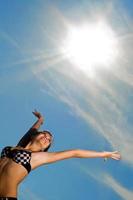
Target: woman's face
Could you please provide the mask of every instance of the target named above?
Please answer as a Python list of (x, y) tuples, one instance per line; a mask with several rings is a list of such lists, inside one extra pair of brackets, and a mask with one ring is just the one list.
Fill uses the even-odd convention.
[(38, 137), (37, 138), (37, 139), (41, 146), (41, 150), (43, 150), (49, 146), (51, 144), (52, 140), (52, 136), (48, 133), (42, 133), (44, 132), (40, 133)]

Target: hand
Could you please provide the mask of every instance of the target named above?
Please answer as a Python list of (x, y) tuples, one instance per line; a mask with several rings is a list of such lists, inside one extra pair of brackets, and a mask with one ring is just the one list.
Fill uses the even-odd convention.
[(32, 112), (38, 119), (42, 120), (42, 124), (44, 119), (43, 118), (43, 117), (40, 112), (39, 112), (35, 109), (36, 110)]
[(114, 160), (120, 160), (121, 158), (121, 156), (119, 152), (117, 151), (113, 151), (115, 152), (104, 152), (104, 158), (105, 162), (108, 158), (116, 159)]

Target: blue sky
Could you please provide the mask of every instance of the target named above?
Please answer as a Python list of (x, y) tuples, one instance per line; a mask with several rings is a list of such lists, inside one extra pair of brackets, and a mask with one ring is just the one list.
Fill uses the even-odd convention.
[[(45, 124), (40, 128), (50, 130), (54, 136), (54, 142), (50, 151), (58, 151), (77, 148), (84, 149), (90, 149), (99, 151), (108, 150), (119, 150), (123, 156), (121, 161), (108, 160), (106, 163), (101, 159), (71, 159), (48, 165), (39, 168), (31, 173), (20, 186), (18, 195), (20, 200), (68, 200), (76, 199), (80, 200), (85, 198), (89, 199), (108, 200), (133, 200), (133, 161), (132, 157), (133, 149), (132, 125), (133, 119), (133, 107), (132, 103), (133, 99), (133, 66), (132, 68), (133, 58), (132, 48), (133, 40), (133, 4), (131, 0), (119, 0), (115, 1), (93, 0), (72, 1), (57, 0), (53, 1), (47, 0), (18, 1), (0, 0), (0, 94), (1, 116), (1, 136), (0, 149), (7, 145), (15, 145), (19, 139), (31, 126), (36, 120), (32, 113), (35, 107), (45, 116)], [(93, 79), (74, 66), (60, 51), (62, 43), (66, 36), (67, 30), (70, 24), (76, 26), (85, 22), (97, 21), (98, 17), (104, 19), (115, 33), (120, 46), (118, 50), (119, 55), (116, 62), (110, 64), (109, 68), (99, 69)]]

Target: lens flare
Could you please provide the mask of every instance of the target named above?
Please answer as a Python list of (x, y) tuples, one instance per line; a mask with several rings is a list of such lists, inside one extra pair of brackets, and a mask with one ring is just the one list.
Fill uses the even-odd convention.
[(100, 23), (96, 23), (98, 24), (84, 25), (83, 26), (76, 28), (72, 27), (68, 32), (68, 34), (64, 44), (64, 48), (67, 55), (68, 59), (72, 62), (79, 68), (85, 71), (89, 71), (93, 72), (97, 69), (96, 68), (108, 65), (113, 62), (117, 54), (117, 41), (114, 33), (106, 24)]

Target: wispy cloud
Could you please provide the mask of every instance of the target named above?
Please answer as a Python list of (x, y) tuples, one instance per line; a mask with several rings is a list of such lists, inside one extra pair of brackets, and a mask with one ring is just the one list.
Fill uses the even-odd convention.
[(13, 46), (20, 50), (20, 47), (17, 41), (10, 35), (6, 32), (2, 30), (0, 30), (0, 38), (1, 38), (5, 40), (11, 44)]
[(93, 167), (92, 173), (89, 166), (89, 168), (85, 166), (78, 162), (73, 162), (74, 166), (78, 167), (80, 170), (88, 176), (94, 179), (100, 183), (100, 184), (104, 184), (107, 187), (112, 188), (115, 193), (119, 195), (122, 199), (127, 200), (132, 200), (133, 198), (133, 191), (128, 190), (128, 189), (123, 186), (112, 176), (107, 173), (99, 171), (98, 169), (94, 169)]
[[(120, 42), (119, 56), (116, 62), (112, 64), (106, 69), (102, 70), (98, 70), (94, 78), (92, 79), (65, 60), (65, 62), (61, 60), (57, 60), (60, 62), (51, 62), (50, 65), (55, 65), (46, 73), (37, 69), (32, 69), (33, 73), (44, 83), (44, 87), (41, 90), (48, 93), (50, 95), (52, 95), (64, 103), (71, 108), (72, 112), (76, 115), (81, 118), (95, 129), (97, 133), (106, 138), (113, 148), (121, 152), (123, 161), (133, 164), (132, 155), (133, 149), (132, 124), (128, 118), (131, 111), (133, 107), (131, 102), (133, 98), (132, 93), (132, 82), (133, 78), (132, 69), (132, 65), (133, 57), (131, 52), (133, 40), (133, 37), (130, 37), (130, 42), (128, 37), (121, 37), (128, 34), (132, 35), (132, 29), (133, 28), (129, 28), (129, 24), (132, 27), (133, 25), (129, 19), (128, 26), (127, 25), (127, 17), (126, 19), (126, 23), (123, 23), (119, 18), (118, 13), (122, 15), (121, 10), (117, 13), (113, 6), (109, 5), (109, 12), (105, 13), (108, 17), (109, 15), (112, 22), (117, 18), (120, 26), (120, 31), (117, 27), (116, 33)], [(131, 113), (130, 118), (131, 120)], [(125, 14), (124, 17), (125, 20)]]
[[(117, 94), (117, 88), (109, 86), (108, 82), (102, 84), (100, 87), (90, 82), (92, 81), (84, 82), (85, 78), (81, 79), (82, 81), (79, 86), (79, 81), (78, 76), (77, 79), (78, 79), (77, 84), (71, 88), (67, 88), (71, 85), (65, 85), (59, 78), (58, 72), (56, 76), (50, 75), (49, 80), (44, 80), (45, 87), (47, 85), (48, 90), (50, 94), (54, 96), (64, 103), (70, 107), (75, 114), (85, 120), (89, 125), (91, 124), (95, 130), (97, 130), (99, 134), (102, 134), (111, 144), (114, 148), (119, 150), (122, 154), (123, 160), (125, 160), (132, 163), (132, 155), (133, 149), (132, 144), (133, 142), (131, 130), (131, 125), (127, 121), (124, 112), (123, 108), (128, 104), (128, 99), (124, 96), (119, 97), (119, 90)], [(84, 96), (80, 97), (80, 101), (73, 95), (78, 88), (78, 93), (84, 93)], [(72, 78), (75, 80), (75, 77)], [(43, 76), (42, 79), (43, 81)]]
[(112, 188), (115, 192), (125, 200), (132, 200), (133, 198), (133, 191), (130, 191), (124, 187), (111, 176), (107, 174), (106, 174), (102, 177), (104, 177), (103, 179), (106, 184), (107, 185)]
[(21, 183), (21, 187), (18, 194), (20, 200), (28, 200), (26, 199), (32, 200), (46, 200), (46, 199), (44, 196), (43, 199), (42, 198), (37, 196), (38, 195), (33, 192), (35, 191), (33, 191), (27, 186), (25, 186), (27, 185), (23, 183), (22, 185)]

